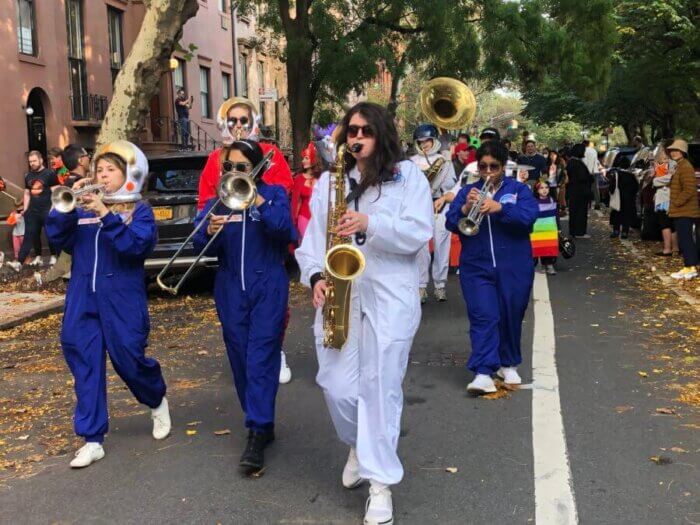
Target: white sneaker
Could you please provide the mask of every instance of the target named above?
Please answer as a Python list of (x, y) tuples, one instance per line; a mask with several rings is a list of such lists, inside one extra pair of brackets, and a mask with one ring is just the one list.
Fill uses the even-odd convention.
[(157, 408), (151, 410), (151, 417), (153, 420), (153, 428), (152, 435), (157, 441), (165, 438), (170, 434), (171, 428), (171, 421), (167, 399), (164, 396), (161, 403)]
[(427, 289), (423, 287), (422, 286), (419, 290), (420, 301), (421, 305), (426, 303), (428, 298)]
[(671, 275), (672, 278), (678, 280), (689, 280), (697, 277), (698, 275), (697, 270), (693, 267), (685, 267), (679, 271), (672, 274)]
[(358, 461), (355, 448), (351, 448), (342, 475), (342, 484), (347, 489), (353, 489), (358, 487), (366, 481), (359, 476), (359, 461)]
[(285, 352), (281, 350), (281, 365), (279, 379), (279, 384), (286, 384), (290, 382), (292, 375), (291, 368), (287, 365)]
[(39, 266), (43, 265), (43, 261), (41, 257), (39, 256), (37, 256), (34, 260), (29, 263), (29, 266)]
[(19, 261), (11, 261), (7, 263), (9, 267), (10, 267), (17, 272), (20, 272), (22, 265)]
[(497, 391), (497, 389), (493, 380), (489, 375), (483, 374), (477, 374), (472, 382), (468, 384), (467, 391), (472, 394), (479, 395), (487, 393), (493, 393)]
[(498, 377), (504, 380), (504, 383), (514, 385), (518, 385), (522, 383), (521, 378), (517, 372), (517, 367), (501, 367), (496, 373)]
[(56, 257), (52, 255), (50, 258), (49, 263), (50, 266), (56, 265), (57, 259)]
[(556, 275), (556, 273), (557, 273), (555, 268), (554, 265), (546, 265), (546, 273), (549, 275)]
[(366, 511), (364, 519), (364, 525), (391, 525), (394, 523), (393, 516), (392, 493), (388, 486), (377, 482), (372, 482), (369, 491), (369, 496), (366, 505)]
[(100, 443), (88, 442), (80, 448), (75, 454), (75, 458), (70, 463), (70, 467), (75, 468), (83, 468), (88, 466), (95, 461), (102, 459), (105, 455), (105, 451)]
[(443, 288), (437, 288), (434, 290), (434, 294), (435, 298), (438, 302), (443, 302), (447, 301), (446, 294), (446, 290), (443, 286)]

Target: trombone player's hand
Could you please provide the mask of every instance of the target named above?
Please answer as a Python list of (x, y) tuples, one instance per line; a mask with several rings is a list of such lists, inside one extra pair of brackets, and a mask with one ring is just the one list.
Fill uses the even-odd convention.
[(327, 284), (324, 279), (319, 279), (315, 284), (313, 290), (313, 295), (312, 299), (313, 305), (316, 308), (322, 307), (324, 305), (326, 297)]
[(209, 225), (208, 223), (207, 231), (208, 235), (212, 236), (222, 228), (226, 221), (227, 217), (223, 215), (212, 215), (209, 220)]

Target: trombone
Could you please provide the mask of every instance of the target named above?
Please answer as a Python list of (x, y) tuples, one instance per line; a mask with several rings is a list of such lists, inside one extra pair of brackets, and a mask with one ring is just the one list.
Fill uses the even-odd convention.
[(266, 171), (274, 154), (274, 150), (270, 150), (265, 156), (260, 163), (256, 165), (249, 174), (232, 171), (227, 171), (222, 175), (217, 188), (218, 199), (162, 269), (156, 279), (158, 287), (176, 296), (182, 285), (218, 236), (223, 230), (223, 226), (214, 234), (174, 286), (165, 285), (163, 278), (190, 241), (214, 213), (221, 203), (232, 211), (227, 216), (225, 223), (236, 213), (245, 210), (253, 204), (257, 197), (256, 183), (260, 175)]

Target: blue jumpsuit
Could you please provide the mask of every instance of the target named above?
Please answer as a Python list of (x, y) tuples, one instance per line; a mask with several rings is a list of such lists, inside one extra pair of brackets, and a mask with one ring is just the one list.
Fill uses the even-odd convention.
[(156, 225), (151, 207), (144, 203), (137, 203), (127, 225), (119, 214), (109, 213), (101, 220), (92, 213), (80, 209), (64, 215), (52, 209), (47, 219), (46, 228), (48, 237), (56, 246), (72, 255), (71, 277), (67, 291), (61, 335), (61, 342), (65, 358), (74, 377), (77, 402), (74, 418), (75, 432), (90, 442), (101, 442), (108, 429), (108, 416), (106, 390), (106, 348), (115, 370), (127, 385), (138, 401), (152, 408), (159, 406), (167, 390), (159, 363), (154, 359), (145, 356), (149, 327), (144, 268), (144, 261), (154, 248), (157, 238)]
[(451, 204), (447, 214), (446, 228), (459, 235), (462, 246), (460, 257), (460, 281), (469, 316), (472, 353), (466, 366), (475, 373), (490, 375), (496, 372), (499, 367), (517, 366), (522, 362), (520, 342), (522, 323), (529, 300), (534, 277), (534, 268), (529, 234), (538, 215), (538, 205), (529, 187), (511, 178), (504, 178), (502, 185), (493, 198), (503, 206), (501, 212), (484, 217), (478, 233), (470, 237), (462, 235), (456, 226), (463, 215), (461, 209), (471, 188), (482, 189), (483, 181), (468, 185), (461, 189)]
[[(243, 212), (237, 213), (227, 222), (206, 255), (218, 256), (218, 268), (214, 291), (217, 313), (222, 325), (223, 336), (246, 426), (256, 431), (268, 431), (274, 428), (275, 400), (279, 382), (281, 342), (288, 302), (289, 282), (284, 263), (289, 243), (296, 241), (296, 232), (292, 224), (288, 197), (283, 187), (258, 182), (258, 192), (266, 201), (259, 207), (252, 206)], [(195, 250), (201, 251), (209, 240), (207, 227), (203, 226), (194, 239)], [(198, 224), (217, 200), (211, 199), (196, 219)], [(221, 209), (216, 211), (215, 215), (227, 215), (232, 211), (220, 204)]]

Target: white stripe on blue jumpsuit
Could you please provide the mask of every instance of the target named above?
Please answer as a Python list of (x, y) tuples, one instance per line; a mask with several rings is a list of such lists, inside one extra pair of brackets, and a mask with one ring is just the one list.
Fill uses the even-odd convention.
[(522, 322), (528, 305), (534, 277), (534, 268), (529, 234), (538, 215), (538, 204), (528, 186), (511, 178), (503, 177), (501, 186), (492, 198), (503, 206), (501, 212), (485, 216), (477, 234), (469, 237), (461, 234), (456, 226), (463, 215), (461, 210), (471, 189), (483, 187), (483, 180), (467, 185), (459, 191), (448, 211), (446, 225), (449, 230), (459, 234), (462, 247), (460, 257), (459, 274), (462, 291), (465, 299), (470, 326), (469, 330), (472, 352), (467, 364), (468, 369), (478, 374), (492, 375), (501, 367), (517, 366), (522, 362), (521, 341)]
[(77, 402), (74, 418), (75, 433), (91, 442), (101, 442), (108, 429), (108, 416), (106, 390), (106, 349), (115, 370), (127, 385), (138, 401), (152, 408), (159, 407), (166, 392), (166, 387), (158, 361), (144, 355), (150, 328), (145, 283), (144, 261), (156, 246), (157, 230), (152, 210), (147, 203), (138, 202), (127, 225), (119, 214), (110, 213), (100, 219), (90, 212), (79, 209), (65, 214), (52, 210), (47, 218), (46, 231), (51, 243), (72, 255), (71, 279), (68, 284), (61, 335), (61, 342), (65, 358), (74, 377)]
[[(216, 306), (239, 400), (244, 413), (246, 427), (255, 431), (264, 432), (274, 429), (275, 399), (279, 384), (281, 341), (288, 301), (289, 281), (284, 265), (289, 243), (296, 241), (296, 232), (292, 225), (289, 202), (284, 187), (257, 182), (258, 193), (266, 201), (258, 207), (253, 206), (242, 212), (238, 212), (227, 222), (209, 250), (208, 255), (219, 257), (214, 292)], [(195, 250), (201, 251), (210, 238), (207, 233), (207, 226), (202, 227), (194, 239)], [(211, 198), (196, 220), (197, 225), (217, 200)], [(215, 215), (229, 215), (232, 211), (221, 204)]]
[[(410, 348), (421, 319), (418, 279), (417, 253), (433, 235), (433, 212), (431, 194), (425, 175), (410, 160), (398, 163), (399, 170), (394, 181), (382, 183), (381, 188), (371, 187), (359, 198), (359, 211), (370, 216), (366, 242), (359, 247), (366, 257), (366, 269), (353, 283), (348, 341), (341, 352), (323, 347), (322, 309), (317, 309), (314, 330), (319, 368), (316, 380), (323, 390), (330, 414), (340, 440), (357, 450), (360, 477), (389, 485), (398, 483), (403, 478), (403, 469), (397, 451), (403, 402), (402, 383), (406, 370)], [(309, 287), (311, 276), (324, 270), (328, 200), (329, 173), (324, 173), (314, 188), (311, 201), (312, 216), (301, 245), (295, 253), (300, 266), (302, 283)], [(359, 181), (359, 172), (355, 167), (348, 175)]]

